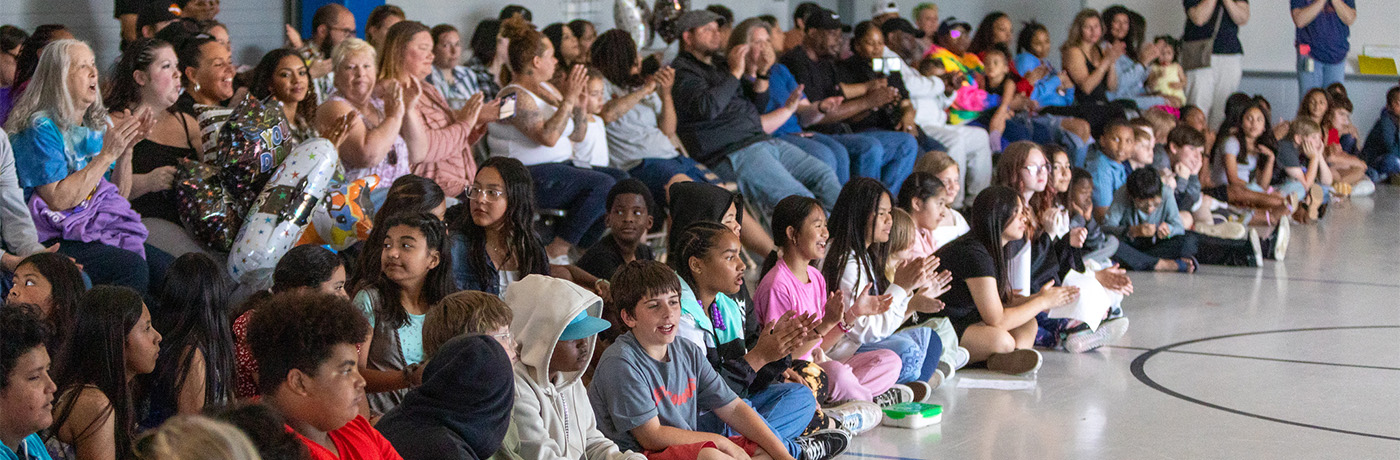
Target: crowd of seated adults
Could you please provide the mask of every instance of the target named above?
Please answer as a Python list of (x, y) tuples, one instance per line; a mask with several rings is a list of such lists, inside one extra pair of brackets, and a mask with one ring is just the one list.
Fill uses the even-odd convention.
[[(1256, 267), (1286, 257), (1291, 226), (1323, 220), (1330, 203), (1366, 195), (1400, 173), (1400, 86), (1387, 91), (1382, 116), (1365, 136), (1351, 121), (1352, 101), (1342, 83), (1306, 91), (1296, 118), (1282, 123), (1264, 97), (1233, 93), (1215, 108), (1190, 104), (1178, 39), (1145, 36), (1146, 18), (1124, 6), (1078, 12), (1066, 32), (995, 11), (973, 26), (923, 2), (906, 19), (895, 2), (877, 2), (869, 20), (852, 23), (813, 3), (799, 4), (785, 32), (774, 17), (737, 18), (721, 4), (685, 12), (667, 25), (669, 50), (640, 50), (633, 34), (580, 20), (537, 27), (531, 10), (512, 4), (471, 31), (420, 22), (392, 4), (374, 8), (359, 39), (352, 11), (334, 2), (316, 10), (308, 38), (287, 27), (287, 44), (245, 67), (236, 62), (217, 0), (191, 0), (180, 6), (122, 7), (122, 54), (109, 66), (62, 24), (0, 28), (0, 259), (5, 301), (0, 322), (0, 459), (347, 458), (830, 459), (879, 422), (886, 406), (933, 399), (944, 382), (970, 363), (1013, 375), (1037, 372), (1043, 350), (1090, 352), (1126, 334), (1134, 271), (1195, 272), (1202, 264)], [(236, 285), (223, 262), (228, 256), (187, 232), (175, 189), (179, 164), (214, 161), (227, 119), (249, 97), (279, 108), (293, 143), (332, 136), (338, 156), (337, 184), (377, 175), (364, 241), (341, 251), (305, 244), (284, 252), (264, 286)], [(1062, 283), (1071, 272), (1089, 273), (1103, 287), (1095, 326), (1048, 312), (1079, 300), (1079, 289)]]

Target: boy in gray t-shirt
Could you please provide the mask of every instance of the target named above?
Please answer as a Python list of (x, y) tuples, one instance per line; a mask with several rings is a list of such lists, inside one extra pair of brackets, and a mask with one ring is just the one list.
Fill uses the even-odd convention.
[[(702, 449), (713, 448), (733, 457), (761, 454), (780, 460), (794, 459), (782, 442), (757, 413), (733, 392), (709, 364), (702, 349), (686, 340), (675, 341), (680, 318), (679, 287), (674, 272), (660, 262), (637, 260), (624, 265), (613, 278), (613, 297), (620, 309), (621, 320), (630, 329), (602, 354), (588, 392), (600, 430), (622, 448), (646, 453), (653, 460), (694, 459)], [(695, 431), (696, 419), (701, 411), (712, 411), (743, 436), (728, 438), (712, 433)]]

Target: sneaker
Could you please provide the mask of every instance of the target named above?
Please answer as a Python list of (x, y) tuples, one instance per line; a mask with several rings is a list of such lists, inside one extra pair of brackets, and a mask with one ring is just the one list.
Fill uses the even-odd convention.
[(909, 387), (913, 393), (913, 397), (911, 401), (918, 402), (922, 402), (928, 399), (931, 395), (934, 388), (930, 387), (927, 382), (915, 380), (902, 385)]
[[(970, 351), (964, 347), (958, 346), (953, 350), (952, 357), (953, 357), (952, 366), (955, 369), (960, 369), (965, 367), (969, 364), (970, 358)], [(954, 375), (950, 373), (946, 376), (950, 378)]]
[(1356, 197), (1362, 197), (1374, 194), (1376, 187), (1375, 183), (1369, 179), (1364, 179), (1353, 185), (1349, 196)]
[(797, 438), (795, 442), (799, 448), (798, 460), (827, 460), (835, 458), (848, 448), (851, 436), (846, 430), (822, 429), (817, 431), (810, 435)]
[(1281, 219), (1270, 238), (1270, 255), (1273, 260), (1284, 262), (1291, 234), (1291, 225), (1288, 219)]
[[(929, 389), (920, 388), (925, 390), (925, 395), (917, 395), (917, 392), (910, 385), (900, 384), (896, 384), (887, 391), (874, 397), (873, 402), (880, 407), (887, 407), (901, 403), (919, 400), (917, 396), (925, 396)], [(923, 382), (914, 382), (918, 384)]]
[(1035, 372), (1040, 367), (1042, 360), (1040, 353), (1032, 349), (1017, 349), (1011, 352), (994, 354), (986, 360), (987, 370), (1008, 374), (1017, 375)]
[(862, 401), (849, 401), (835, 407), (822, 409), (824, 414), (840, 422), (841, 428), (855, 436), (868, 431), (879, 425), (884, 416), (881, 407), (872, 402)]
[(952, 378), (955, 374), (956, 370), (953, 366), (953, 364), (948, 361), (940, 361), (937, 366), (937, 372), (943, 376), (943, 380), (947, 380)]
[(1087, 329), (1069, 334), (1064, 343), (1065, 349), (1073, 353), (1082, 353), (1102, 347), (1112, 341), (1122, 337), (1126, 333), (1128, 326), (1128, 318), (1119, 318), (1103, 322), (1096, 331)]
[(1246, 235), (1246, 227), (1240, 223), (1227, 221), (1219, 224), (1203, 224), (1197, 225), (1195, 231), (1202, 234), (1219, 238), (1236, 240), (1243, 239)]
[(1249, 239), (1253, 252), (1252, 258), (1249, 262), (1251, 267), (1257, 267), (1261, 265), (1264, 258), (1262, 243), (1258, 231), (1254, 229), (1249, 229)]
[[(937, 390), (947, 379), (946, 374), (940, 369), (936, 369), (934, 374), (926, 381), (931, 390)], [(927, 402), (927, 397), (918, 402)]]

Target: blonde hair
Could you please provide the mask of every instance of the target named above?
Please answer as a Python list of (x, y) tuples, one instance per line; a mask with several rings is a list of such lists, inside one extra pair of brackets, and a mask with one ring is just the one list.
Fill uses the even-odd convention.
[(1150, 123), (1154, 130), (1164, 135), (1176, 127), (1177, 123), (1176, 119), (1172, 114), (1161, 108), (1154, 107), (1142, 113), (1142, 118), (1147, 120)]
[(335, 68), (339, 68), (343, 62), (351, 57), (367, 54), (371, 59), (372, 62), (376, 62), (377, 68), (377, 52), (375, 48), (367, 42), (361, 39), (355, 38), (350, 38), (343, 41), (332, 50), (331, 58)]
[(509, 306), (497, 296), (478, 291), (467, 291), (455, 292), (443, 298), (427, 312), (422, 328), (422, 343), (425, 360), (432, 357), (439, 348), (454, 337), (466, 333), (476, 333), (485, 334), (504, 326), (508, 328), (513, 320), (513, 313)]
[(198, 415), (181, 415), (173, 417), (158, 428), (138, 439), (134, 445), (135, 457), (141, 460), (262, 460), (260, 455), (247, 435), (233, 425)]
[(67, 85), (74, 49), (80, 47), (92, 50), (86, 43), (75, 39), (62, 39), (50, 43), (42, 49), (34, 74), (26, 89), (13, 107), (5, 127), (12, 134), (32, 127), (35, 114), (46, 113), (60, 129), (65, 130), (72, 126), (72, 119), (81, 118), (80, 125), (96, 131), (106, 130), (107, 124), (107, 111), (104, 105), (99, 84), (94, 104), (84, 108), (75, 106), (72, 96), (73, 92)]
[(1290, 125), (1290, 137), (1295, 136), (1306, 136), (1314, 134), (1319, 134), (1322, 132), (1321, 127), (1317, 122), (1304, 118), (1300, 118), (1293, 121)]
[(396, 80), (402, 77), (417, 78), (407, 74), (403, 61), (409, 45), (415, 36), (421, 33), (427, 33), (431, 35), (431, 29), (420, 22), (404, 20), (390, 27), (381, 46), (382, 50), (378, 62), (378, 80)]
[(892, 219), (892, 224), (889, 239), (889, 253), (894, 254), (907, 249), (913, 245), (915, 239), (916, 227), (911, 215), (903, 209), (898, 207), (891, 209)]
[(951, 167), (960, 167), (952, 158), (945, 153), (939, 152), (929, 152), (919, 157), (916, 161), (914, 172), (926, 172), (936, 176)]
[(1061, 47), (1062, 52), (1071, 49), (1076, 48), (1082, 44), (1083, 40), (1082, 28), (1085, 22), (1091, 19), (1098, 20), (1103, 23), (1099, 13), (1093, 9), (1086, 8), (1082, 10), (1075, 16), (1069, 29), (1067, 39)]

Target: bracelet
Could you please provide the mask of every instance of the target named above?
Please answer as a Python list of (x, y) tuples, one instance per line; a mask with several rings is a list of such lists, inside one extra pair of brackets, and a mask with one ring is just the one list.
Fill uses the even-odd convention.
[(846, 325), (844, 321), (838, 321), (836, 326), (844, 332), (850, 332), (851, 329)]

